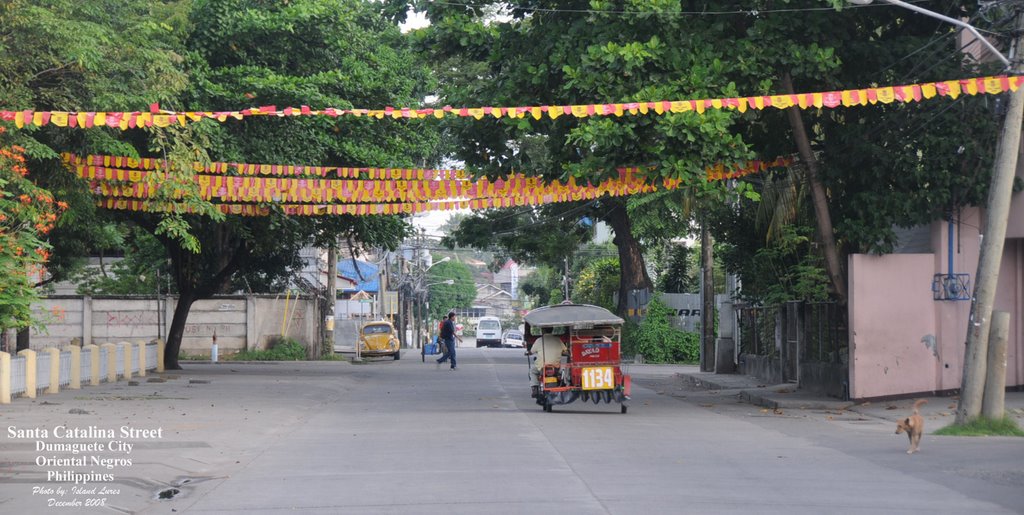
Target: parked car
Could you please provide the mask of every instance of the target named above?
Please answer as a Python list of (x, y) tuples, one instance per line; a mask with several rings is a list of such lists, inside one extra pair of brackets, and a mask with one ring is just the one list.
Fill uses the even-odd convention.
[(400, 344), (397, 332), (390, 322), (381, 320), (367, 323), (361, 327), (358, 342), (360, 353), (363, 356), (393, 356), (394, 360), (400, 360)]
[(500, 347), (502, 344), (501, 336), (502, 332), (500, 320), (496, 317), (485, 316), (479, 319), (476, 330), (476, 347)]
[(523, 348), (524, 346), (524, 340), (522, 332), (515, 330), (508, 330), (503, 334), (502, 341), (502, 347)]

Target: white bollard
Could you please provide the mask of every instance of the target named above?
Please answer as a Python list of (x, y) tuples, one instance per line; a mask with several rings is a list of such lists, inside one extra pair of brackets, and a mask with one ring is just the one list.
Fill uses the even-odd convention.
[(218, 351), (217, 338), (215, 332), (212, 337), (211, 358), (211, 362), (215, 364), (218, 360)]

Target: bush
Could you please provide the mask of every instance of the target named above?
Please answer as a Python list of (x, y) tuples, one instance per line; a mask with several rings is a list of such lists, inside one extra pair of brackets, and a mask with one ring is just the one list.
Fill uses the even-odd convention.
[(306, 359), (306, 350), (301, 344), (294, 340), (281, 338), (276, 338), (269, 343), (268, 350), (244, 351), (239, 352), (230, 357), (232, 360), (243, 361), (297, 361)]
[(700, 337), (697, 333), (686, 332), (677, 330), (670, 325), (668, 318), (671, 313), (671, 309), (655, 297), (647, 306), (647, 314), (640, 324), (628, 323), (624, 330), (624, 336), (628, 336), (628, 346), (624, 351), (642, 355), (644, 360), (651, 363), (695, 363), (699, 361)]

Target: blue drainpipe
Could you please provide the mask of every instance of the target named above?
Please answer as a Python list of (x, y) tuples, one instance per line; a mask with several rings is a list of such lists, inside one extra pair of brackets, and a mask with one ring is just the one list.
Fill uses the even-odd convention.
[(954, 217), (950, 216), (948, 222), (948, 272), (949, 280), (952, 281), (954, 280), (953, 256), (953, 236), (954, 232), (953, 223), (953, 218)]

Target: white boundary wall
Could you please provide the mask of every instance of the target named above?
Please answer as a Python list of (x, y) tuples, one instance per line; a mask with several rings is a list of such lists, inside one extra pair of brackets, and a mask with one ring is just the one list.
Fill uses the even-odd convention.
[[(308, 298), (280, 295), (276, 296), (223, 296), (197, 301), (192, 305), (184, 331), (181, 351), (192, 354), (209, 354), (214, 334), (216, 334), (219, 353), (264, 349), (271, 339), (282, 334), (305, 345), (317, 340), (320, 328), (315, 301)], [(50, 296), (32, 307), (37, 316), (46, 322), (41, 330), (32, 329), (30, 336), (30, 348), (60, 347), (73, 342), (82, 345), (124, 341), (166, 339), (176, 303), (176, 297), (132, 296), (106, 297)]]

